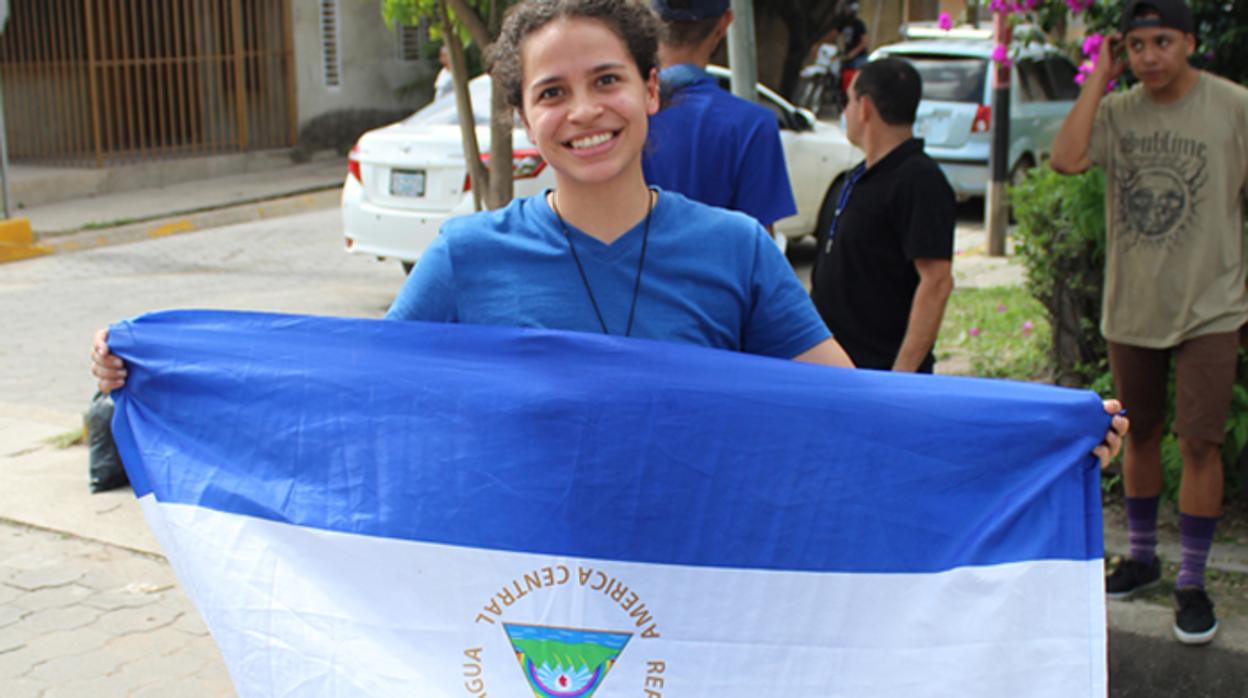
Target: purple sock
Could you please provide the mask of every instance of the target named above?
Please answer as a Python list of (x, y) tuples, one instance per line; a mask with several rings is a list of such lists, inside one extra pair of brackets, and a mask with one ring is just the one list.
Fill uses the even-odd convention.
[(1125, 497), (1130, 553), (1130, 559), (1146, 564), (1151, 564), (1155, 558), (1155, 549), (1157, 542), (1157, 519), (1159, 497)]
[(1180, 533), (1181, 561), (1180, 568), (1176, 581), (1176, 588), (1195, 587), (1204, 588), (1204, 573), (1217, 521), (1217, 517), (1201, 517), (1180, 513), (1179, 525)]

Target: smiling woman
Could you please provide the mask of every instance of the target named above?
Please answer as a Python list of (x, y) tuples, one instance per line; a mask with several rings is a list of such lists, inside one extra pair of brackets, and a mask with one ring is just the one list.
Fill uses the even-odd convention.
[(831, 338), (785, 260), (756, 221), (646, 186), (640, 161), (650, 117), (658, 108), (657, 50), (660, 23), (642, 0), (529, 0), (512, 8), (491, 53), (491, 71), (515, 108), (530, 139), (554, 173), (556, 189), (515, 201), (505, 209), (450, 220), (415, 268), (386, 317), (397, 319), (512, 325), (629, 335), (846, 366), (850, 361)]
[[(845, 367), (853, 365), (827, 329), (787, 261), (760, 224), (749, 216), (696, 203), (678, 194), (646, 187), (641, 162), (649, 115), (657, 108), (657, 47), (661, 23), (644, 0), (526, 0), (510, 9), (493, 53), (492, 73), (499, 77), (541, 157), (554, 172), (556, 189), (515, 200), (503, 209), (449, 219), (421, 257), (386, 315), (387, 319), (511, 326), (624, 335)], [(124, 362), (109, 353), (105, 329), (93, 341), (93, 372), (104, 392), (122, 387), (127, 377)], [(402, 186), (418, 188), (422, 182), (415, 176)]]

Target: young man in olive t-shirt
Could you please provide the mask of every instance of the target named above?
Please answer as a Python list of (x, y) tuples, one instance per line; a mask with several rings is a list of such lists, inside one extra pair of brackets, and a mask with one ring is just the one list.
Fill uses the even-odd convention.
[[(1131, 554), (1105, 580), (1109, 597), (1123, 598), (1160, 581), (1160, 566), (1155, 554), (1158, 497), (1162, 489), (1161, 446), (1170, 360), (1174, 360), (1176, 388), (1174, 427), (1184, 460), (1179, 505), (1182, 558), (1176, 584), (1175, 636), (1187, 645), (1211, 642), (1218, 624), (1204, 587), (1204, 570), (1222, 500), (1223, 476), (1220, 449), (1231, 400), (1241, 328), (1248, 319), (1242, 200), (1248, 171), (1248, 89), (1191, 67), (1187, 57), (1196, 49), (1191, 12), (1182, 0), (1133, 0), (1123, 14), (1123, 34), (1104, 41), (1094, 70), (1053, 144), (1051, 165), (1061, 173), (1079, 173), (1095, 163), (1106, 174), (1107, 258), (1102, 324), (1116, 389), (1132, 420), (1123, 469)], [(1106, 85), (1124, 71), (1120, 47), (1140, 84), (1105, 98)]]

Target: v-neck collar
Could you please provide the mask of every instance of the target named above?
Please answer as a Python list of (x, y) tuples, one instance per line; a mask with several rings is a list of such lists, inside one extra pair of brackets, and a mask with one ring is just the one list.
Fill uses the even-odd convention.
[[(626, 255), (636, 254), (640, 247), (647, 219), (643, 217), (639, 222), (609, 244), (585, 232), (573, 224), (564, 220), (569, 236), (577, 247), (577, 251), (583, 255), (590, 255), (602, 260), (613, 260)], [(544, 222), (556, 237), (562, 241), (564, 237), (560, 221), (548, 200), (553, 189), (546, 189), (540, 196), (541, 215)], [(655, 202), (649, 215), (652, 238), (658, 226), (658, 221), (665, 206), (665, 197), (659, 188), (650, 188), (655, 194)]]

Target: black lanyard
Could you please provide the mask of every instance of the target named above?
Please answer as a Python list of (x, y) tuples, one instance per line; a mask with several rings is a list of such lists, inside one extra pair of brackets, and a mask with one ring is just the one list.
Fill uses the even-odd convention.
[[(604, 335), (610, 334), (589, 283), (572, 238), (568, 229), (558, 209), (553, 191), (550, 198), (551, 206), (558, 220), (574, 260), (584, 287)], [(624, 336), (629, 338), (632, 329), (642, 277), (647, 248), (651, 217), (654, 206), (654, 196), (652, 190), (647, 190), (649, 204), (644, 224), (643, 239), (626, 329)]]

